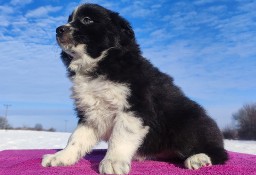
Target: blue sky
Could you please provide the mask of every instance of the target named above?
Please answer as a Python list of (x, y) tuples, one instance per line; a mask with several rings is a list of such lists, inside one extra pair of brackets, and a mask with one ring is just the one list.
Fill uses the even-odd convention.
[(149, 0), (122, 0), (118, 1), (110, 0), (73, 1), (49, 0), (40, 1), (30, 0), (14, 0), (10, 1), (0, 0), (0, 98), (0, 116), (4, 115), (5, 111), (4, 104), (11, 104), (8, 117), (10, 123), (14, 126), (33, 126), (37, 123), (41, 123), (46, 128), (53, 127), (60, 131), (64, 130), (66, 120), (68, 120), (68, 131), (74, 130), (77, 121), (73, 109), (73, 103), (70, 97), (70, 90), (71, 84), (66, 77), (65, 69), (59, 58), (60, 50), (55, 40), (55, 28), (65, 23), (68, 16), (77, 5), (85, 2), (96, 3), (118, 12), (129, 20), (135, 31), (137, 39), (145, 56), (162, 71), (173, 76), (177, 85), (181, 87), (188, 96), (202, 105), (217, 122), (220, 127), (232, 124), (232, 114), (246, 103), (256, 102), (256, 10), (256, 0), (161, 0), (157, 1)]

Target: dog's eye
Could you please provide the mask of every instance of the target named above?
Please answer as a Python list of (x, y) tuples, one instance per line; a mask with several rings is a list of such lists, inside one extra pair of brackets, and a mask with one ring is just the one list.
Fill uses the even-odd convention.
[(81, 23), (88, 25), (86, 24), (90, 24), (94, 22), (91, 18), (87, 17), (85, 17), (81, 20), (83, 22)]

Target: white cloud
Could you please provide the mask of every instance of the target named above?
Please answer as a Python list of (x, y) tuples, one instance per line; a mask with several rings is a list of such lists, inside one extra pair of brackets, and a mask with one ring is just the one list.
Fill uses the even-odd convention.
[(198, 0), (194, 1), (194, 4), (197, 5), (203, 5), (211, 3), (216, 2), (216, 0)]
[(24, 5), (29, 4), (33, 2), (33, 0), (11, 0), (10, 4), (15, 6), (18, 5)]
[[(256, 14), (254, 11), (243, 11), (235, 8), (225, 14), (226, 9), (225, 6), (209, 6), (209, 8), (195, 10), (186, 4), (178, 3), (179, 8), (173, 4), (174, 9), (170, 9), (170, 13), (162, 18), (166, 25), (161, 29), (153, 28), (149, 35), (142, 40), (142, 48), (146, 46), (147, 49), (143, 50), (145, 56), (151, 59), (153, 63), (169, 74), (173, 75), (176, 81), (188, 94), (194, 98), (208, 102), (212, 99), (221, 99), (221, 103), (227, 102), (228, 99), (233, 99), (229, 103), (242, 103), (251, 98), (247, 94), (239, 98), (237, 92), (242, 93), (250, 92), (256, 88), (256, 84), (253, 80), (256, 75), (254, 58), (256, 55), (255, 45), (256, 41), (255, 24), (253, 20)], [(154, 38), (159, 39), (169, 35), (173, 36), (168, 41), (156, 43)], [(213, 10), (222, 11), (222, 15), (213, 13)], [(251, 9), (245, 3), (244, 7)], [(181, 36), (176, 41), (175, 36)], [(209, 3), (212, 1), (208, 1), (204, 3)], [(170, 43), (165, 45), (162, 43)], [(179, 10), (181, 8), (186, 10)]]
[(38, 102), (53, 102), (51, 103), (57, 102), (61, 103), (64, 101), (69, 101), (69, 89), (70, 84), (66, 76), (66, 71), (60, 59), (60, 49), (55, 45), (44, 45), (29, 43), (25, 43), (14, 41), (10, 41), (6, 42), (0, 42), (1, 54), (2, 52), (0, 74), (5, 76), (0, 76), (0, 81), (4, 83), (1, 84), (1, 92), (0, 90), (1, 101), (5, 101)]
[(118, 9), (119, 8), (119, 4), (118, 1), (114, 2), (103, 0), (80, 0), (82, 1), (78, 4), (87, 3), (89, 3), (98, 4), (106, 8), (114, 10), (114, 9)]
[[(249, 1), (245, 2), (245, 0), (241, 0), (237, 1), (240, 2), (240, 3), (238, 7), (240, 10), (247, 12), (255, 12), (256, 6), (256, 1), (255, 0), (253, 1)], [(254, 14), (255, 16), (255, 13)]]
[[(1, 20), (0, 25), (0, 27), (8, 27), (10, 25), (10, 21), (4, 16), (0, 16), (0, 22)], [(1, 34), (1, 30), (0, 32)]]
[(62, 9), (62, 7), (60, 6), (56, 6), (56, 7), (48, 5), (48, 6), (39, 7), (39, 8), (29, 11), (25, 16), (29, 18), (33, 18), (44, 17), (48, 15), (49, 13), (56, 12)]
[[(29, 43), (36, 43), (43, 44), (56, 43), (55, 40), (55, 28), (65, 23), (68, 17), (64, 16), (51, 17), (36, 19), (36, 18), (32, 20), (23, 16), (20, 15), (13, 17), (4, 16), (3, 18), (0, 17), (0, 21), (2, 19), (2, 23), (0, 23), (0, 37), (5, 41), (13, 40), (18, 41)], [(8, 25), (11, 28), (7, 29)]]
[(0, 13), (1, 15), (5, 15), (14, 13), (14, 9), (12, 7), (6, 6), (0, 6)]
[(209, 97), (216, 98), (215, 91), (229, 91), (229, 89), (245, 91), (256, 88), (256, 84), (252, 80), (256, 73), (253, 67), (256, 66), (252, 61), (254, 59), (244, 55), (244, 57), (239, 57), (241, 50), (230, 52), (229, 49), (234, 49), (223, 45), (214, 44), (203, 47), (191, 44), (191, 40), (186, 40), (179, 42), (175, 42), (167, 46), (161, 46), (144, 49), (144, 55), (148, 58), (163, 71), (173, 75), (178, 82), (185, 90), (187, 92), (194, 97), (205, 99), (209, 99)]
[(224, 5), (218, 5), (214, 6), (210, 6), (209, 8), (206, 8), (207, 11), (217, 13), (221, 13), (227, 10), (227, 7)]
[(120, 14), (124, 15), (128, 15), (136, 18), (143, 18), (148, 16), (153, 13), (153, 9), (149, 9), (142, 7), (140, 7), (135, 5), (131, 5), (133, 6), (128, 6), (124, 8), (123, 7), (120, 11)]

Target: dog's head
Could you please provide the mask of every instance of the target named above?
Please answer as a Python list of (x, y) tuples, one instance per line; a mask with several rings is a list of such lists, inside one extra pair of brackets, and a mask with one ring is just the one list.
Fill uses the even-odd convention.
[[(59, 45), (62, 49), (62, 59), (68, 68), (72, 62), (72, 61), (82, 59), (88, 63), (93, 62), (98, 59), (103, 57), (102, 56), (105, 52), (111, 48), (122, 48), (128, 47), (135, 44), (135, 38), (134, 33), (130, 25), (126, 20), (121, 17), (116, 13), (95, 4), (84, 4), (77, 7), (69, 17), (67, 24), (61, 26), (56, 29), (56, 35), (57, 41)], [(75, 69), (76, 65), (72, 67)]]

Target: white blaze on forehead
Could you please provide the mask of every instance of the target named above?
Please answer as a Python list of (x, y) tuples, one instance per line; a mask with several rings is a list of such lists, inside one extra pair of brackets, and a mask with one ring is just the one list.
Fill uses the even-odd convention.
[(73, 11), (72, 20), (70, 22), (74, 21), (79, 8), (81, 7), (80, 6), (76, 7), (77, 8)]

